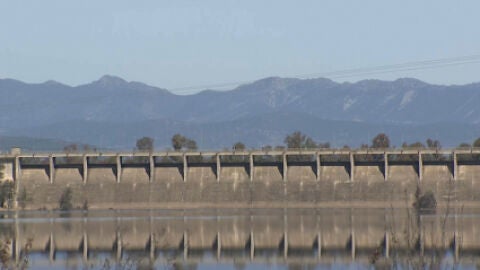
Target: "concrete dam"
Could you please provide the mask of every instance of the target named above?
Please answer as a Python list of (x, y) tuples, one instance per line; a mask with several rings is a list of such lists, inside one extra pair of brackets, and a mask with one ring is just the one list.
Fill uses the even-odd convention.
[(423, 192), (432, 191), (440, 204), (455, 203), (467, 206), (480, 206), (480, 149), (420, 150), (330, 150), (306, 150), (264, 151), (177, 152), (61, 153), (8, 153), (0, 156), (0, 161), (4, 166), (4, 181), (15, 181), (15, 200), (27, 209), (58, 208), (60, 197), (68, 187), (72, 192), (72, 201), (75, 207), (87, 206), (92, 209), (228, 207), (308, 207), (355, 206), (359, 207), (410, 206), (418, 186)]

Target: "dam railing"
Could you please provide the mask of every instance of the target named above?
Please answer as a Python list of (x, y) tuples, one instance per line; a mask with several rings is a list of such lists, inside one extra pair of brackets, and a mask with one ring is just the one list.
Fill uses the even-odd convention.
[(288, 180), (288, 171), (290, 164), (297, 166), (310, 166), (314, 171), (317, 180), (321, 180), (321, 170), (323, 166), (345, 166), (350, 181), (355, 181), (355, 170), (357, 166), (367, 165), (379, 166), (385, 180), (389, 179), (389, 169), (391, 165), (414, 165), (419, 180), (423, 180), (424, 165), (444, 165), (448, 167), (453, 179), (457, 179), (459, 165), (475, 165), (480, 159), (480, 148), (459, 148), (455, 149), (359, 149), (355, 150), (339, 149), (304, 149), (229, 151), (178, 151), (146, 152), (141, 151), (119, 152), (21, 152), (0, 154), (0, 162), (12, 164), (12, 180), (16, 180), (20, 176), (22, 168), (44, 168), (49, 176), (49, 181), (53, 184), (55, 177), (55, 169), (60, 168), (78, 168), (81, 172), (83, 181), (88, 182), (88, 168), (101, 166), (112, 167), (115, 173), (117, 182), (121, 182), (122, 168), (127, 166), (145, 167), (151, 182), (155, 177), (155, 168), (170, 165), (177, 165), (181, 168), (182, 179), (187, 182), (189, 165), (198, 166), (207, 165), (213, 169), (217, 181), (221, 181), (221, 169), (223, 164), (230, 164), (245, 165), (251, 181), (254, 181), (254, 166), (263, 164), (278, 165), (284, 181)]

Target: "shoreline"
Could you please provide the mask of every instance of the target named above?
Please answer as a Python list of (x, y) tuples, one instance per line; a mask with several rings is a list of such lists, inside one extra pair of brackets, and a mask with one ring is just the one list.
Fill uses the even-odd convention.
[[(230, 209), (235, 210), (246, 210), (250, 209), (255, 210), (263, 209), (267, 210), (290, 209), (364, 209), (402, 209), (413, 208), (413, 202), (371, 202), (352, 201), (348, 202), (337, 202), (307, 203), (281, 203), (264, 202), (250, 203), (223, 203), (219, 204), (215, 203), (143, 203), (118, 204), (106, 203), (97, 204), (86, 209), (79, 207), (75, 207), (68, 211), (106, 211), (110, 210), (117, 211), (140, 210), (144, 211), (153, 210), (213, 210), (217, 209), (222, 210), (226, 210)], [(480, 208), (480, 202), (439, 202), (436, 209), (471, 209)], [(38, 212), (47, 211), (61, 211), (57, 204), (46, 204), (39, 208), (28, 207), (22, 208), (1, 208), (0, 213), (18, 211)]]

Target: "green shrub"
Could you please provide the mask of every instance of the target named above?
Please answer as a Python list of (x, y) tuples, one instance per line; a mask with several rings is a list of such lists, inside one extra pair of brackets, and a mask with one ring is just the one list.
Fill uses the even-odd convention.
[(23, 209), (25, 209), (26, 205), (29, 200), (26, 189), (24, 186), (23, 188), (18, 196), (17, 200), (19, 204), (19, 206)]
[(73, 202), (72, 204), (73, 193), (72, 189), (68, 187), (65, 190), (61, 196), (59, 202), (59, 206), (60, 210), (67, 211), (73, 209)]
[(426, 193), (422, 194), (418, 187), (415, 195), (416, 199), (413, 205), (416, 210), (421, 211), (433, 211), (436, 209), (437, 203), (434, 193), (431, 191), (427, 191)]
[(0, 183), (0, 206), (2, 207), (11, 208), (13, 200), (15, 196), (15, 183), (11, 181), (5, 181), (2, 183)]

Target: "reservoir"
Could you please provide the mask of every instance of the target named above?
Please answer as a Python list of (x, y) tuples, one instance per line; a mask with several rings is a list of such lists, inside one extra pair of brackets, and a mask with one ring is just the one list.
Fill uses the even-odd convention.
[(397, 266), (415, 269), (422, 266), (447, 268), (474, 269), (479, 263), (480, 233), (477, 228), (480, 221), (480, 211), (472, 208), (467, 210), (442, 208), (434, 212), (418, 213), (409, 208), (387, 208), (374, 209), (344, 208), (316, 209), (289, 208), (277, 209), (228, 209), (188, 210), (184, 209), (164, 210), (99, 210), (62, 212), (58, 211), (43, 211), (3, 212), (0, 220), (1, 262), (4, 267), (19, 267), (26, 266), (30, 269), (207, 269), (214, 267), (220, 269), (343, 269), (380, 267), (389, 268)]

